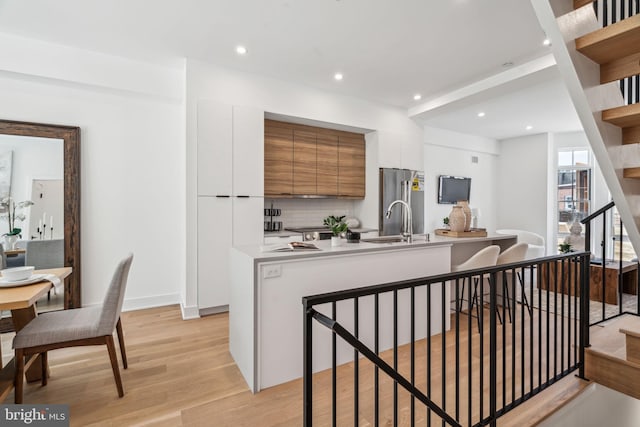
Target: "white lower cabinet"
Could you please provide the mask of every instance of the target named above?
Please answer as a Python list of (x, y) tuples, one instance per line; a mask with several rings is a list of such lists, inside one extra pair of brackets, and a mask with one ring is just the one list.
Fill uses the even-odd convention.
[(262, 197), (222, 197), (208, 196), (198, 198), (198, 253), (197, 258), (198, 270), (197, 274), (198, 286), (198, 308), (203, 309), (220, 307), (225, 309), (229, 302), (229, 253), (232, 246), (253, 245), (261, 245), (263, 237), (262, 225), (264, 202)]
[(229, 273), (228, 269), (229, 259), (229, 249), (232, 244), (232, 229), (230, 225), (232, 221), (232, 197), (216, 197), (198, 197), (198, 234), (197, 238), (198, 244), (198, 305), (199, 309), (227, 305), (229, 300)]

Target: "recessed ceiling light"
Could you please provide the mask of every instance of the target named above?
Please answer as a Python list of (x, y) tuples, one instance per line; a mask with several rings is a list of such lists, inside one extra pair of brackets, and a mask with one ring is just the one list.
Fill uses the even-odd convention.
[(479, 117), (484, 117), (485, 115), (485, 113), (483, 112), (478, 112), (477, 115)]
[(529, 125), (527, 125), (525, 129), (528, 130), (532, 130), (533, 128), (533, 126)]
[(416, 101), (421, 99), (423, 97), (419, 94), (415, 94), (413, 98), (415, 101), (416, 99)]
[(236, 49), (237, 54), (242, 55), (248, 54), (247, 53), (248, 51), (246, 47), (239, 45), (241, 46), (237, 46)]
[(549, 38), (545, 38), (543, 42), (543, 45), (546, 46), (550, 46), (551, 44), (551, 40)]
[(334, 74), (334, 79), (338, 81), (341, 81), (343, 78), (343, 74), (338, 72)]

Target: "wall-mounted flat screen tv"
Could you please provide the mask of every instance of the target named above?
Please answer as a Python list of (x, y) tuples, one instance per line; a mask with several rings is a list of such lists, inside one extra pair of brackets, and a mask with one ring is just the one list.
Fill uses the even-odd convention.
[(439, 178), (438, 201), (439, 204), (455, 204), (461, 200), (465, 200), (469, 201), (470, 195), (471, 178), (465, 177), (449, 176), (441, 175)]

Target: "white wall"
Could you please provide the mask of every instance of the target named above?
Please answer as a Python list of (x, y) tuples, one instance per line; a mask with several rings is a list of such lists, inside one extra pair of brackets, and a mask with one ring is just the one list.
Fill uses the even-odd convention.
[[(236, 71), (188, 59), (186, 77), (187, 87), (186, 112), (187, 156), (186, 166), (187, 210), (187, 285), (185, 299), (186, 311), (192, 314), (197, 303), (196, 268), (196, 240), (189, 237), (196, 235), (196, 181), (197, 173), (196, 150), (196, 108), (198, 99), (210, 99), (227, 104), (251, 106), (272, 113), (386, 132), (401, 136), (402, 145), (397, 150), (399, 160), (410, 155), (402, 152), (411, 146), (421, 147), (422, 128), (408, 118), (405, 110), (350, 97), (335, 94), (313, 88), (253, 74)], [(377, 185), (367, 181), (367, 201), (354, 203), (369, 206), (371, 197), (377, 198)], [(368, 224), (372, 217), (366, 219), (364, 226), (377, 228), (377, 224)], [(370, 146), (367, 145), (368, 163)], [(374, 176), (367, 173), (368, 179)], [(356, 211), (362, 212), (357, 205)]]
[[(63, 179), (63, 151), (62, 140), (57, 139), (17, 136), (0, 134), (0, 150), (9, 150), (13, 151), (11, 190), (11, 195), (16, 202), (30, 199), (36, 203), (31, 194), (33, 179)], [(28, 239), (30, 235), (36, 234), (35, 229), (29, 230), (30, 213), (33, 207), (23, 210), (27, 218), (22, 222), (15, 225), (22, 230), (23, 239)], [(0, 234), (6, 232), (7, 222), (3, 220), (0, 224)], [(57, 220), (59, 227), (63, 224), (61, 215), (50, 211), (51, 215), (58, 216)], [(47, 218), (49, 221), (50, 214)]]
[(180, 71), (107, 55), (4, 35), (0, 35), (0, 118), (16, 120), (81, 126), (81, 189), (82, 301), (85, 305), (101, 302), (117, 261), (131, 251), (135, 254), (126, 294), (125, 309), (179, 302), (185, 276), (184, 151), (184, 107), (182, 103), (184, 76)]
[(501, 195), (497, 199), (496, 211), (497, 228), (510, 228), (531, 231), (547, 238), (547, 214), (552, 207), (548, 205), (548, 162), (549, 138), (548, 134), (538, 134), (529, 136), (507, 139), (500, 141), (501, 154), (498, 163), (497, 192)]
[[(494, 231), (496, 227), (496, 203), (498, 196), (496, 189), (497, 170), (499, 147), (496, 141), (492, 139), (428, 127), (424, 127), (425, 185), (425, 209), (426, 215), (425, 232), (432, 232), (437, 228), (442, 228), (442, 219), (449, 215), (453, 205), (437, 204), (438, 180), (439, 175), (446, 175), (463, 176), (472, 178), (471, 182), (470, 207), (478, 209), (478, 227), (486, 228), (490, 231)], [(478, 157), (478, 163), (472, 163), (473, 156)]]

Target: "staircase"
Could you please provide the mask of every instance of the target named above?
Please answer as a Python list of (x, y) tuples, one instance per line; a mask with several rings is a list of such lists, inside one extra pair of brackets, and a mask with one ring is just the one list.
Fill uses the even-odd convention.
[[(591, 146), (625, 226), (636, 253), (640, 253), (640, 102), (640, 6), (638, 0), (599, 0), (595, 2), (588, 0), (531, 0), (540, 24), (552, 42), (552, 51)], [(599, 11), (600, 23), (594, 10)]]
[(640, 346), (640, 317), (627, 314), (591, 328), (591, 347), (585, 350), (585, 376), (589, 379), (640, 400)]

